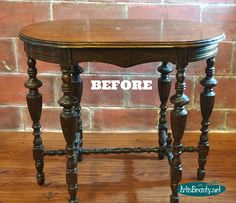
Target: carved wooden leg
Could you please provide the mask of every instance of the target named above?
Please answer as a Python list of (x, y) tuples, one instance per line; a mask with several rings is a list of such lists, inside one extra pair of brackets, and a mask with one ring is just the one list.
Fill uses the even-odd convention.
[(29, 111), (33, 123), (32, 127), (34, 131), (33, 130), (34, 139), (33, 144), (34, 142), (33, 151), (33, 156), (35, 160), (35, 164), (37, 172), (37, 181), (39, 185), (43, 185), (45, 180), (45, 176), (43, 171), (44, 163), (43, 154), (44, 148), (42, 143), (40, 125), (40, 120), (42, 108), (42, 95), (39, 93), (38, 88), (42, 86), (42, 82), (41, 81), (37, 79), (37, 71), (36, 66), (35, 68), (36, 63), (35, 59), (28, 57), (27, 64), (28, 62), (28, 72), (29, 78), (25, 83), (25, 87), (29, 89), (29, 93), (26, 98)]
[(75, 142), (76, 138), (77, 120), (77, 114), (73, 107), (75, 100), (73, 96), (72, 95), (72, 71), (70, 66), (66, 67), (67, 66), (61, 66), (62, 70), (62, 82), (63, 80), (62, 89), (64, 94), (60, 100), (59, 99), (59, 104), (64, 107), (60, 117), (62, 129), (66, 142), (66, 150), (67, 162), (66, 177), (67, 185), (70, 198), (69, 201), (71, 203), (78, 203), (77, 194), (78, 187), (77, 182), (77, 156)]
[(206, 73), (206, 77), (202, 80), (201, 81), (201, 85), (204, 86), (204, 89), (200, 96), (200, 101), (202, 118), (201, 126), (202, 124), (201, 132), (202, 132), (200, 137), (199, 148), (199, 159), (198, 157), (199, 167), (197, 172), (197, 176), (199, 180), (203, 180), (205, 175), (205, 165), (207, 160), (207, 156), (209, 151), (208, 137), (208, 133), (209, 119), (211, 115), (214, 106), (215, 100), (215, 92), (213, 91), (213, 87), (217, 86), (217, 82), (215, 78), (214, 77), (213, 78), (215, 69), (214, 66), (215, 58), (211, 58), (206, 61), (207, 62)]
[[(83, 142), (83, 130), (81, 116), (81, 106), (80, 104), (82, 95), (83, 87), (83, 81), (80, 76), (81, 73), (83, 73), (83, 68), (78, 65), (74, 65), (76, 66), (73, 66), (73, 75), (72, 79), (73, 95), (76, 99), (76, 101), (74, 105), (74, 108), (77, 113), (78, 118), (78, 122), (76, 135), (76, 139), (75, 146), (78, 148), (82, 148)], [(78, 161), (82, 161), (82, 154), (79, 154)]]
[[(158, 130), (159, 137), (158, 142), (159, 140), (159, 146), (166, 146), (167, 144), (167, 106), (166, 104), (168, 100), (171, 87), (171, 80), (169, 77), (169, 73), (173, 71), (172, 70), (171, 66), (169, 66), (167, 62), (163, 62), (161, 66), (157, 68), (159, 69), (157, 70), (161, 73), (161, 77), (158, 80), (158, 86), (160, 101), (161, 101), (160, 108), (160, 114)], [(164, 158), (164, 154), (165, 153), (161, 152), (159, 154), (158, 152), (158, 157), (160, 160)]]
[(176, 94), (171, 97), (171, 101), (174, 105), (174, 109), (171, 112), (171, 127), (173, 135), (174, 140), (173, 145), (173, 157), (171, 165), (171, 186), (172, 194), (170, 198), (170, 202), (173, 203), (177, 203), (179, 202), (178, 191), (178, 185), (182, 178), (182, 168), (181, 161), (182, 147), (181, 140), (184, 133), (187, 117), (187, 110), (185, 109), (185, 105), (189, 102), (189, 98), (184, 94), (184, 91), (186, 87), (186, 83), (184, 82), (187, 63), (177, 63), (177, 70), (176, 79), (177, 81), (175, 86), (176, 92)]

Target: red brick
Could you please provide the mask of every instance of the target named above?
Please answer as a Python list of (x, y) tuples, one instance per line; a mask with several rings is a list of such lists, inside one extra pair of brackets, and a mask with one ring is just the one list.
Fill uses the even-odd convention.
[(217, 3), (225, 3), (223, 4), (231, 3), (236, 3), (236, 0), (164, 0), (164, 3), (175, 3), (182, 4), (195, 3), (204, 4), (208, 3), (206, 4)]
[(208, 7), (204, 7), (202, 11), (202, 22), (206, 23), (210, 23), (217, 24), (226, 34), (226, 38), (227, 40), (231, 40), (236, 39), (236, 35), (235, 31), (236, 27), (236, 6), (206, 6)]
[(131, 19), (162, 19), (163, 15), (163, 6), (159, 5), (146, 5), (130, 4), (132, 5), (128, 5), (128, 18)]
[[(115, 76), (94, 76), (82, 75), (83, 83), (84, 84), (83, 89), (82, 102), (81, 100), (82, 106), (96, 106), (94, 107), (101, 106), (123, 106), (124, 100), (123, 102), (124, 96), (124, 92), (122, 89), (118, 88), (118, 90), (91, 90), (91, 80), (123, 80), (123, 77)], [(61, 87), (61, 80), (59, 77), (57, 80), (57, 84), (59, 95), (60, 93), (59, 98), (62, 94)]]
[[(222, 42), (219, 46), (219, 50), (217, 55), (216, 60), (215, 66), (216, 70), (215, 75), (229, 75), (229, 74), (231, 71), (231, 59), (233, 44), (231, 43), (226, 42)], [(206, 61), (201, 61), (199, 62), (189, 63), (189, 67), (188, 72), (189, 74), (198, 76), (200, 75), (204, 76), (205, 74)]]
[[(100, 0), (99, 2), (120, 2), (135, 3), (160, 3), (163, 1), (161, 0)], [(90, 2), (98, 2), (97, 0), (87, 0)]]
[[(11, 104), (22, 105), (26, 105), (26, 100), (25, 98), (28, 91), (27, 90), (24, 86), (24, 82), (27, 80), (27, 76), (22, 74), (15, 74), (13, 75), (1, 75), (0, 78), (0, 85), (1, 89), (0, 94), (0, 104)], [(41, 76), (39, 79), (43, 81), (43, 86), (44, 87), (40, 88), (40, 92), (43, 94), (43, 98), (44, 104), (45, 104), (49, 105), (54, 104), (54, 94), (53, 90), (54, 82), (54, 78), (45, 76)]]
[(216, 57), (216, 61), (215, 65), (216, 69), (216, 75), (225, 74), (223, 75), (228, 75), (231, 70), (231, 58), (233, 45), (234, 44), (230, 43), (223, 42), (219, 44), (219, 49), (218, 53)]
[(205, 72), (206, 62), (204, 61), (198, 61), (196, 62), (192, 62), (188, 64), (187, 74), (193, 76), (197, 76), (202, 75), (203, 78), (205, 76)]
[(16, 66), (15, 62), (14, 51), (12, 40), (1, 40), (0, 43), (0, 71), (3, 72), (12, 72), (16, 70)]
[[(186, 131), (199, 131), (200, 133), (201, 126), (202, 116), (201, 118), (201, 113), (200, 109), (189, 109), (187, 108), (188, 113), (186, 125)], [(210, 118), (210, 125), (209, 129), (212, 130), (225, 130), (225, 121), (226, 115), (225, 111), (218, 110), (214, 110)], [(170, 129), (171, 131), (170, 114), (171, 110), (169, 108), (167, 112), (168, 112), (167, 117), (168, 115), (168, 122), (167, 120), (168, 125), (168, 129)]]
[(16, 107), (0, 107), (0, 118), (1, 116), (0, 129), (3, 130), (16, 130), (21, 128), (21, 124), (22, 122), (20, 114), (20, 109)]
[[(42, 128), (42, 130), (47, 131), (61, 131), (60, 118), (60, 114), (62, 110), (62, 108), (44, 108), (42, 111), (41, 119), (40, 121)], [(31, 119), (27, 108), (26, 107), (23, 111), (23, 114), (24, 128), (27, 130), (31, 129), (32, 124), (32, 120)], [(81, 113), (83, 122), (83, 128), (84, 130), (88, 130), (90, 126), (89, 113), (90, 112), (86, 109), (82, 109)]]
[(221, 3), (225, 4), (236, 3), (236, 0), (202, 0), (203, 3)]
[[(156, 76), (157, 74), (156, 78), (152, 77), (134, 77), (131, 79), (140, 80), (152, 80), (152, 90), (139, 91), (135, 90), (131, 90), (130, 93), (130, 102), (129, 104), (131, 107), (136, 106), (152, 106), (159, 107), (160, 103), (158, 88), (158, 79), (159, 77), (157, 73)], [(193, 83), (190, 78), (186, 78), (186, 84), (187, 86), (186, 91), (185, 95), (186, 94), (189, 96), (190, 100), (189, 106), (191, 106), (192, 102), (191, 95), (192, 95), (193, 87)], [(172, 78), (172, 83), (170, 95), (171, 96), (175, 94), (175, 82), (176, 80)], [(168, 99), (168, 105), (169, 107), (173, 106)]]
[(203, 22), (216, 23), (221, 23), (236, 22), (236, 7), (234, 6), (208, 6), (203, 8), (202, 19)]
[(106, 73), (110, 74), (117, 73), (125, 73), (126, 71), (126, 69), (112, 64), (105, 63), (95, 62), (91, 62), (90, 65), (90, 72), (93, 73)]
[[(200, 110), (198, 109), (193, 109), (195, 110), (190, 110), (188, 113), (187, 123), (186, 126), (186, 130), (189, 131), (197, 131), (201, 129), (201, 123), (202, 119)], [(225, 117), (226, 119), (225, 111), (214, 110), (210, 118), (210, 125), (209, 129), (212, 130), (225, 130)]]
[(176, 6), (164, 6), (163, 13), (166, 19), (183, 20), (194, 21), (199, 22), (200, 18), (200, 7), (198, 6), (192, 6), (188, 5), (180, 6), (174, 5)]
[(89, 3), (90, 4), (84, 3), (75, 3), (77, 4), (71, 3), (70, 4), (64, 3), (55, 3), (53, 6), (53, 18), (57, 20), (60, 19), (87, 19), (87, 18), (104, 19), (125, 18), (126, 6), (127, 5), (113, 4), (109, 4)]
[(157, 119), (157, 110), (147, 109), (95, 109), (92, 114), (92, 130), (119, 130), (117, 131), (124, 130), (135, 130), (133, 131), (140, 130), (151, 130), (156, 129)]
[(116, 73), (122, 74), (120, 73), (135, 74), (151, 74), (155, 73), (157, 68), (159, 64), (160, 63), (150, 63), (142, 64), (127, 68), (123, 68), (115, 65), (103, 63), (90, 63), (91, 74), (92, 73), (104, 73), (111, 74)]
[(233, 70), (232, 71), (233, 75), (236, 75), (236, 44), (234, 44), (234, 49), (232, 59), (233, 57), (232, 62), (232, 68)]
[(45, 3), (37, 2), (8, 2), (4, 1), (6, 2), (0, 2), (1, 13), (0, 14), (1, 23), (0, 30), (0, 35), (3, 36), (18, 36), (19, 31), (22, 27), (36, 22), (49, 20), (49, 3), (43, 2)]
[(226, 127), (227, 130), (236, 130), (236, 111), (231, 111), (227, 112)]
[(129, 105), (130, 107), (139, 106), (153, 106), (158, 107), (159, 105), (160, 99), (159, 101), (159, 96), (157, 87), (158, 73), (156, 73), (156, 78), (150, 77), (151, 76), (143, 77), (135, 77), (135, 76), (130, 79), (135, 80), (152, 80), (152, 90), (130, 90), (129, 93), (130, 97), (129, 101)]
[[(216, 93), (216, 99), (215, 108), (236, 108), (235, 96), (232, 88), (235, 88), (236, 86), (236, 78), (224, 77), (217, 78), (216, 76), (217, 81), (218, 79), (218, 84), (214, 89)], [(200, 96), (200, 91), (201, 93), (203, 88), (200, 84), (198, 79), (196, 82), (195, 95), (195, 106), (199, 106)]]
[(147, 5), (149, 4), (143, 5), (134, 4), (132, 5), (128, 5), (128, 18), (132, 18), (131, 19), (135, 18), (141, 19), (139, 18), (146, 19), (167, 19), (184, 20), (189, 19), (187, 20), (195, 21), (199, 22), (200, 18), (200, 7), (198, 6), (184, 5), (185, 6), (179, 5)]
[(171, 3), (178, 4), (176, 3), (181, 4), (196, 3), (201, 3), (205, 0), (164, 0), (164, 3)]

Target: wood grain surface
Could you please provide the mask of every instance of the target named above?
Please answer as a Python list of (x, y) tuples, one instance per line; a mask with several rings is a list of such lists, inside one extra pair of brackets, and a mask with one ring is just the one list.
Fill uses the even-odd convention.
[(181, 21), (167, 20), (163, 21), (157, 20), (137, 20), (133, 19), (119, 20), (103, 20), (86, 19), (82, 20), (72, 20), (50, 21), (33, 24), (25, 27), (20, 32), (20, 38), (24, 41), (34, 44), (55, 47), (84, 47), (100, 47), (104, 48), (109, 47), (156, 47), (154, 48), (163, 47), (186, 47), (201, 46), (205, 43), (211, 42), (216, 43), (222, 41), (224, 37), (223, 31), (214, 25), (210, 25), (187, 21)]
[[(132, 154), (128, 155), (85, 155), (82, 163), (78, 163), (79, 171), (79, 195), (80, 203), (162, 203), (169, 202), (170, 189), (169, 184), (169, 167), (166, 159), (162, 160), (158, 160), (155, 154)], [(63, 203), (67, 201), (67, 191), (65, 181), (65, 165), (66, 161), (65, 157), (45, 157), (45, 170), (46, 180), (44, 186), (38, 186), (35, 179), (35, 171), (34, 162), (32, 156), (32, 142), (33, 136), (29, 133), (0, 132), (0, 203)], [(236, 150), (236, 138), (234, 134), (210, 134), (210, 143), (211, 147), (206, 169), (206, 182), (215, 181), (226, 186), (226, 192), (217, 196), (209, 197), (189, 197), (181, 195), (180, 203), (232, 203), (236, 201), (236, 174), (235, 170), (236, 164), (235, 154)], [(108, 134), (84, 134), (84, 147), (114, 147), (127, 146), (131, 147), (140, 146), (157, 146), (157, 134)], [(183, 179), (182, 183), (197, 181), (196, 177), (197, 165), (197, 153), (185, 153), (183, 156)], [(58, 133), (44, 133), (43, 137), (46, 148), (55, 149), (64, 148), (65, 142), (62, 134)], [(197, 145), (199, 138), (199, 134), (185, 134), (183, 140), (184, 145), (192, 146)]]

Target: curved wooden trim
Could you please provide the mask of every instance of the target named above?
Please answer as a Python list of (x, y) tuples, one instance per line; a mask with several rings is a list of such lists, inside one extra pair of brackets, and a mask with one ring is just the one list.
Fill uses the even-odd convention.
[(25, 43), (25, 51), (27, 56), (43, 61), (53, 63), (60, 64), (61, 60), (61, 49), (59, 48), (54, 48), (50, 47), (40, 46), (33, 45), (29, 43)]
[(218, 51), (218, 44), (214, 44), (206, 46), (196, 48), (188, 49), (188, 62), (192, 62), (196, 61), (203, 60), (210, 58), (216, 55)]
[(65, 43), (50, 41), (40, 40), (32, 38), (26, 36), (22, 33), (19, 33), (19, 38), (23, 41), (30, 44), (38, 46), (43, 46), (55, 48), (185, 48), (200, 47), (206, 45), (216, 44), (220, 42), (225, 39), (225, 34), (223, 33), (220, 35), (214, 38), (204, 40), (190, 41), (186, 41), (160, 42), (111, 42), (113, 43), (105, 42), (81, 42), (75, 43), (63, 42)]

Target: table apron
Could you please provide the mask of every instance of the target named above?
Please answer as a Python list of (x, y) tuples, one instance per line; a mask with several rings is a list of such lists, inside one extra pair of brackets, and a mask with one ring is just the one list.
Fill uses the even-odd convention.
[(82, 62), (100, 62), (112, 64), (125, 68), (140, 64), (152, 62), (157, 62), (161, 61), (170, 62), (176, 64), (178, 60), (184, 60), (187, 62), (192, 62), (196, 61), (203, 60), (213, 57), (217, 54), (218, 48), (218, 43), (206, 46), (201, 47), (187, 48), (126, 48), (56, 48), (44, 46), (40, 46), (24, 43), (25, 51), (27, 56), (35, 59), (47, 62), (52, 63), (60, 64), (65, 62), (65, 57), (67, 58), (67, 62), (72, 64), (76, 64)]

